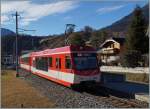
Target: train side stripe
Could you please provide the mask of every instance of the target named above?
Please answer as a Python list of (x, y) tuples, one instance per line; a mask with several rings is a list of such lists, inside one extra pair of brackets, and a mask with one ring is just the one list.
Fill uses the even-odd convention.
[(72, 73), (64, 73), (60, 71), (50, 70), (48, 70), (48, 72), (36, 69), (37, 68), (31, 67), (32, 71), (35, 72), (45, 75), (47, 75), (47, 76), (61, 80), (71, 83), (74, 83), (74, 74)]
[[(73, 52), (67, 51), (69, 52), (61, 52), (53, 53), (49, 53), (43, 54), (45, 53), (42, 54), (38, 53), (40, 54), (36, 53), (38, 54), (32, 54), (32, 56), (42, 56), (40, 55), (44, 56), (51, 55), (60, 54), (64, 54), (75, 53), (79, 53), (79, 51), (71, 51)], [(80, 51), (80, 53), (97, 53), (94, 51)]]
[(98, 82), (100, 81), (100, 74), (98, 74), (90, 76), (84, 76), (78, 75), (71, 73), (67, 73), (59, 71), (51, 70), (47, 71), (49, 72), (38, 70), (36, 68), (32, 67), (33, 68), (35, 69), (32, 71), (37, 72), (39, 73), (50, 77), (55, 78), (59, 80), (71, 83), (77, 84), (81, 82), (82, 81), (94, 80)]
[(71, 86), (72, 83), (67, 82), (63, 80), (60, 80), (55, 78), (49, 77), (51, 76), (44, 75), (40, 73), (38, 73), (36, 72), (35, 74), (44, 78), (48, 79), (57, 83), (62, 84), (66, 86)]
[(25, 64), (20, 64), (20, 67), (26, 69), (26, 70), (30, 70), (30, 66)]
[[(62, 84), (66, 85), (73, 84), (77, 84), (81, 82), (82, 81), (94, 80), (98, 82), (100, 81), (100, 74), (98, 74), (90, 76), (84, 76), (78, 75), (71, 73), (67, 73), (59, 71), (52, 70), (48, 70), (48, 72), (36, 69), (35, 67), (31, 67), (31, 72), (38, 75), (51, 80), (57, 82), (61, 84), (62, 81)], [(21, 64), (21, 67), (27, 70), (30, 69), (30, 66), (23, 64)]]

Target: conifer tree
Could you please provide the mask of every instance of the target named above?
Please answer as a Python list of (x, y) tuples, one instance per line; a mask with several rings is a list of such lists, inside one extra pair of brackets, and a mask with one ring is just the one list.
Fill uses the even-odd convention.
[(92, 37), (90, 39), (93, 46), (97, 49), (98, 49), (103, 42), (108, 38), (108, 33), (104, 30), (100, 30), (102, 31), (97, 31), (93, 32)]
[(138, 5), (135, 9), (133, 15), (134, 13), (130, 26), (129, 24), (128, 34), (126, 40), (126, 49), (129, 50), (136, 50), (142, 53), (143, 55), (143, 53), (147, 53), (148, 51), (148, 37), (146, 35), (146, 27), (147, 29), (145, 22), (144, 16), (142, 12), (142, 10)]
[(141, 64), (141, 55), (145, 53), (148, 53), (149, 43), (148, 36), (146, 34), (146, 27), (147, 29), (145, 21), (142, 11), (142, 9), (138, 6), (137, 6), (134, 11), (131, 23), (129, 26), (128, 30), (128, 34), (126, 38), (126, 42), (125, 47), (126, 48), (123, 55), (122, 65), (128, 67), (135, 67), (139, 65), (140, 62)]
[(77, 45), (81, 46), (85, 45), (85, 41), (83, 40), (82, 35), (81, 35), (78, 33), (72, 33), (69, 37), (69, 44), (72, 45)]

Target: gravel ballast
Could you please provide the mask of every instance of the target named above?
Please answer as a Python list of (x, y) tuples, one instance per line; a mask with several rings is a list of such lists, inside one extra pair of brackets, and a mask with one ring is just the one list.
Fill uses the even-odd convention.
[(46, 79), (40, 77), (33, 74), (31, 74), (23, 70), (20, 70), (20, 74), (22, 78), (23, 79), (33, 86), (38, 90), (45, 96), (46, 96), (51, 100), (55, 101), (55, 106), (61, 108), (115, 108), (112, 105), (105, 102), (99, 99), (95, 96), (89, 96), (82, 93), (80, 93), (66, 87), (60, 85), (56, 83), (50, 81)]

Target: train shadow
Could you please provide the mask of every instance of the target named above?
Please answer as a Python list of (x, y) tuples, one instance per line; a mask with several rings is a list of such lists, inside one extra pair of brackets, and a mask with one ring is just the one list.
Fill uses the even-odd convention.
[(129, 99), (134, 98), (131, 94), (125, 93), (115, 90), (110, 89), (100, 85), (95, 85), (89, 86), (81, 85), (79, 86), (71, 88), (75, 91), (82, 93), (87, 93), (91, 95), (102, 97), (106, 97), (115, 96), (120, 98), (124, 98)]
[(71, 88), (75, 91), (76, 91), (80, 93), (86, 93), (96, 96), (109, 97), (110, 96), (106, 88), (102, 87), (101, 89), (99, 86), (93, 86), (95, 85), (90, 86), (82, 85), (78, 85), (80, 86), (75, 86)]
[[(101, 97), (105, 97), (116, 96), (122, 98), (133, 98), (134, 96), (134, 95), (132, 96), (127, 93), (120, 92), (115, 90), (113, 90), (109, 88), (107, 88), (101, 85), (97, 84), (79, 84), (81, 85), (76, 85), (71, 87), (71, 89), (77, 92), (82, 93), (86, 93), (92, 95)], [(31, 77), (29, 76), (33, 74), (28, 71), (21, 69), (19, 69), (19, 77), (28, 78), (28, 76)], [(63, 86), (57, 83), (53, 82), (54, 83), (63, 87)]]

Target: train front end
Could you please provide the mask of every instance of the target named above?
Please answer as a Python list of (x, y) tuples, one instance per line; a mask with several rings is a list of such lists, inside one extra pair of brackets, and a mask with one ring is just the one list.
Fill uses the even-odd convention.
[(100, 81), (100, 70), (98, 64), (97, 55), (95, 50), (91, 47), (79, 47), (79, 48), (74, 51), (73, 51), (72, 55), (73, 59), (72, 57), (74, 72), (74, 84), (86, 84), (84, 83), (88, 84), (99, 83)]

